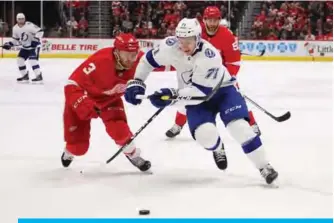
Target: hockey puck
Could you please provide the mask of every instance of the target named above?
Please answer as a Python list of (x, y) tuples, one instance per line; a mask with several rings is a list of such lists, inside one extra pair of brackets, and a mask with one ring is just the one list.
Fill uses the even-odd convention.
[(143, 210), (139, 210), (139, 215), (149, 215), (150, 214), (150, 210), (141, 209)]

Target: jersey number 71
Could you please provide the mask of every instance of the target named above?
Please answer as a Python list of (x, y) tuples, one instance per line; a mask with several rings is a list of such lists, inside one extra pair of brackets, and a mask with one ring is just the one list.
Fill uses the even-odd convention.
[(205, 77), (206, 79), (213, 78), (211, 79), (216, 79), (217, 77), (217, 73), (218, 75), (219, 68), (213, 68), (209, 69), (206, 76)]

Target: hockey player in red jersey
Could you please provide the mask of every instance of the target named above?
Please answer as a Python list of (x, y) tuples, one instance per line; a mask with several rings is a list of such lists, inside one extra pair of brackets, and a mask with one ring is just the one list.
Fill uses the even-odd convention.
[[(226, 26), (220, 25), (221, 17), (221, 13), (219, 9), (215, 6), (209, 6), (204, 10), (203, 17), (203, 22), (201, 22), (202, 30), (202, 35), (201, 37), (209, 42), (216, 48), (220, 51), (223, 60), (223, 64), (228, 70), (231, 75), (236, 77), (240, 68), (240, 64), (241, 56), (236, 37), (233, 34)], [(166, 134), (167, 137), (172, 138), (178, 135), (181, 131), (187, 120), (185, 109), (179, 109), (176, 114), (175, 123), (172, 128), (167, 131)], [(249, 111), (249, 115), (250, 119), (249, 122), (253, 129), (256, 134), (260, 135), (260, 131), (256, 122), (255, 121), (252, 111)], [(182, 84), (182, 80), (179, 80), (179, 85)]]
[[(75, 70), (69, 78), (68, 83), (64, 88), (65, 98), (65, 105), (63, 117), (64, 125), (64, 136), (66, 144), (64, 152), (61, 157), (62, 165), (68, 167), (75, 156), (82, 156), (88, 151), (90, 140), (90, 124), (92, 119), (101, 118), (107, 133), (115, 142), (119, 146), (123, 146), (132, 135), (128, 125), (126, 115), (121, 97), (124, 93), (127, 81), (133, 78), (136, 67), (143, 52), (139, 52), (139, 43), (133, 35), (129, 34), (121, 34), (115, 38), (114, 47), (103, 48), (92, 55), (79, 66)], [(133, 142), (124, 151), (125, 155), (133, 165), (142, 171), (150, 169), (151, 163), (140, 156), (140, 150)]]

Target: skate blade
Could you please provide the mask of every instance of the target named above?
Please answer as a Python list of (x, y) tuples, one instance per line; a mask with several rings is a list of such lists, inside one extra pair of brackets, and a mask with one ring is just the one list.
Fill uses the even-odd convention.
[(31, 84), (36, 85), (43, 85), (45, 83), (42, 81), (34, 81), (36, 82), (31, 82)]
[(267, 184), (267, 183), (262, 186), (265, 188), (271, 189), (275, 189), (279, 188), (279, 184), (280, 186), (278, 179), (276, 178), (271, 184)]
[(144, 175), (153, 175), (153, 172), (150, 170), (146, 170), (148, 171), (142, 171), (140, 172)]
[(23, 81), (17, 81), (17, 83), (22, 84), (29, 84), (30, 83), (29, 80), (25, 80)]

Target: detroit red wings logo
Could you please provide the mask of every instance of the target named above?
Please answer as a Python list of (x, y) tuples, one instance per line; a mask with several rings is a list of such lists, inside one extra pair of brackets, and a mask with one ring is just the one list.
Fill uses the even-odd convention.
[(112, 88), (112, 89), (104, 91), (103, 94), (108, 95), (118, 94), (122, 94), (124, 93), (126, 88), (126, 84), (118, 84), (116, 85)]

